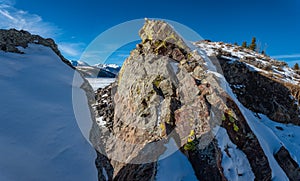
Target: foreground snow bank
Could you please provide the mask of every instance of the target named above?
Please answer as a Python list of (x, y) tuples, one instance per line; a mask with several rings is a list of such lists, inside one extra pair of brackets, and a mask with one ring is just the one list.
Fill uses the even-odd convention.
[(190, 163), (186, 157), (178, 148), (173, 138), (172, 137), (166, 145), (166, 151), (159, 158), (157, 169), (156, 180), (159, 181), (163, 181), (168, 180), (173, 181), (193, 181), (198, 180), (195, 175), (194, 171)]
[(24, 50), (25, 54), (6, 53), (0, 50), (0, 87), (1, 91), (0, 98), (1, 102), (0, 107), (1, 124), (0, 129), (0, 180), (44, 180), (97, 180), (97, 171), (94, 164), (96, 156), (95, 151), (83, 137), (77, 125), (72, 106), (72, 82), (74, 71), (62, 62), (58, 56), (49, 48), (41, 45), (30, 45)]

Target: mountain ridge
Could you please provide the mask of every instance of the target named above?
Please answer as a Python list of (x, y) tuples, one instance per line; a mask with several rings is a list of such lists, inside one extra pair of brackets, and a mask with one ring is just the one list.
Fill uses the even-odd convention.
[[(142, 40), (131, 53), (124, 63), (120, 71), (113, 73), (114, 78), (118, 74), (115, 82), (104, 88), (98, 89), (94, 98), (90, 85), (82, 76), (91, 76), (81, 72), (82, 85), (76, 85), (84, 90), (87, 102), (81, 103), (88, 107), (93, 124), (90, 133), (90, 139), (97, 152), (96, 166), (99, 180), (162, 180), (168, 178), (173, 178), (179, 180), (197, 179), (202, 180), (300, 180), (299, 156), (300, 129), (299, 87), (300, 76), (285, 63), (273, 59), (269, 57), (241, 47), (221, 42), (200, 41), (190, 45), (169, 25), (163, 21), (147, 19), (139, 33)], [(42, 38), (24, 31), (13, 30), (0, 30), (0, 52), (12, 52), (2, 57), (13, 55), (28, 56), (27, 52), (34, 50), (34, 46), (49, 47), (65, 64), (74, 69), (73, 65), (62, 56), (53, 40)], [(107, 65), (98, 65), (94, 71), (97, 78), (101, 70), (106, 71)], [(84, 63), (76, 69), (92, 67)], [(110, 68), (119, 68), (114, 65)]]
[(88, 63), (81, 61), (71, 61), (71, 64), (86, 77), (89, 78), (115, 78), (118, 74), (121, 68), (119, 65), (115, 64), (104, 64), (100, 63), (93, 65), (89, 65)]
[[(236, 46), (231, 52), (225, 51), (229, 44), (219, 43), (197, 42), (190, 48), (183, 40), (169, 25), (162, 21), (146, 20), (144, 27), (139, 31), (142, 41), (124, 62), (116, 82), (106, 88), (97, 90), (96, 118), (102, 120), (101, 124), (94, 123), (91, 133), (91, 140), (97, 150), (102, 150), (98, 155), (98, 162), (99, 179), (103, 178), (103, 168), (110, 179), (133, 179), (154, 180), (164, 162), (155, 157), (164, 154), (165, 148), (160, 142), (169, 142), (172, 137), (179, 147), (182, 154), (188, 158), (196, 177), (200, 180), (238, 180), (242, 179), (259, 180), (291, 180), (300, 178), (299, 166), (288, 163), (296, 163), (299, 158), (296, 133), (299, 128), (299, 108), (297, 95), (299, 94), (298, 76), (283, 63)], [(289, 140), (285, 140), (285, 132), (289, 124), (294, 137)], [(115, 156), (122, 154), (130, 163), (115, 158)], [(178, 170), (178, 179), (184, 179), (188, 177)], [(120, 145), (114, 141), (113, 137), (123, 140), (125, 144)], [(234, 52), (246, 55), (256, 54), (254, 56), (237, 57)], [(137, 162), (146, 158), (152, 161), (149, 163)], [(136, 147), (127, 147), (126, 142), (136, 144)], [(289, 161), (282, 163), (283, 157)], [(290, 83), (295, 87), (289, 86), (284, 83)], [(263, 68), (268, 69), (268, 73), (264, 72)], [(266, 76), (275, 74), (272, 78)], [(157, 143), (155, 147), (150, 145)]]

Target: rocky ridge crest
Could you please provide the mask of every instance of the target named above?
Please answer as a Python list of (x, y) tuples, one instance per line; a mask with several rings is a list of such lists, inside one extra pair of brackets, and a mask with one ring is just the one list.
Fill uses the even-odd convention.
[(0, 29), (0, 50), (7, 52), (18, 53), (24, 53), (18, 49), (19, 46), (25, 48), (29, 46), (27, 45), (31, 43), (34, 44), (40, 44), (49, 47), (60, 57), (62, 61), (74, 69), (74, 68), (70, 62), (65, 58), (62, 55), (53, 39), (49, 38), (42, 38), (41, 36), (37, 35), (33, 35), (26, 31), (13, 29), (7, 30)]
[[(232, 143), (245, 154), (256, 180), (272, 180), (272, 173), (270, 162), (270, 155), (267, 156), (258, 138), (253, 131), (253, 126), (249, 125), (249, 121), (239, 102), (259, 117), (259, 114), (264, 114), (274, 121), (299, 125), (299, 107), (295, 106), (293, 101), (283, 101), (288, 97), (297, 98), (288, 87), (280, 88), (275, 81), (271, 79), (266, 83), (264, 78), (260, 79), (262, 75), (235, 57), (235, 62), (225, 61), (223, 55), (218, 55), (214, 57), (210, 57), (212, 61), (202, 54), (201, 49), (208, 54), (210, 53), (203, 48), (192, 50), (176, 32), (166, 22), (154, 20), (146, 20), (145, 24), (140, 33), (142, 41), (126, 60), (115, 83), (104, 89), (98, 89), (96, 109), (96, 115), (105, 121), (105, 125), (94, 124), (91, 134), (91, 140), (97, 150), (101, 150), (98, 156), (99, 178), (103, 178), (103, 168), (108, 173), (109, 179), (148, 180), (153, 180), (157, 171), (158, 158), (165, 150), (164, 144), (171, 138), (175, 140), (182, 153), (188, 158), (199, 180), (227, 180), (224, 169), (221, 164), (224, 154), (233, 159), (227, 149), (220, 149), (220, 141), (214, 137), (214, 129), (219, 127), (225, 129)], [(241, 89), (235, 81), (251, 82), (253, 78), (258, 92), (267, 89), (274, 89), (271, 97), (265, 94), (265, 99), (257, 105), (258, 94), (250, 90), (253, 86), (248, 87), (239, 94), (237, 89)], [(238, 99), (237, 103), (226, 87), (226, 81)], [(290, 179), (299, 173), (289, 174), (288, 169), (283, 169)], [(247, 174), (237, 170), (235, 174), (241, 178)], [(281, 152), (286, 155), (284, 151), (277, 150), (277, 160), (283, 160), (278, 157)], [(215, 64), (216, 71), (207, 65), (211, 62)], [(244, 97), (238, 95), (248, 95), (252, 97), (243, 101)], [(278, 99), (274, 95), (282, 94)], [(219, 74), (224, 74), (225, 80)], [(275, 97), (274, 103), (270, 100)], [(122, 144), (118, 141), (113, 138), (121, 140)], [(130, 148), (127, 143), (134, 146)], [(108, 94), (111, 98), (105, 98)], [(145, 159), (149, 162), (144, 163)]]

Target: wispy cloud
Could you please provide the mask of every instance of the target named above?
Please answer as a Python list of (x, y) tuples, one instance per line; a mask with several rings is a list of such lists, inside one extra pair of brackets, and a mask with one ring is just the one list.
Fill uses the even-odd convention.
[(14, 7), (15, 2), (12, 0), (0, 0), (0, 28), (3, 29), (7, 29), (14, 28), (19, 30), (23, 29), (29, 31), (34, 34), (38, 34), (45, 37), (53, 37), (57, 35), (60, 31), (58, 27), (53, 24), (46, 22), (44, 22), (41, 16), (34, 14), (32, 14), (26, 11), (18, 9)]
[(300, 58), (300, 54), (290, 54), (288, 55), (278, 55), (272, 56), (272, 58), (279, 59), (289, 59), (296, 58)]
[[(14, 28), (18, 30), (24, 30), (28, 31), (33, 34), (37, 34), (43, 37), (48, 38), (52, 38), (59, 42), (59, 39), (62, 35), (62, 30), (52, 23), (44, 21), (40, 15), (34, 14), (28, 12), (14, 7), (16, 1), (12, 0), (0, 0), (0, 29), (7, 29)], [(68, 58), (74, 59), (78, 59), (83, 51), (84, 47), (84, 43), (78, 43), (62, 42), (58, 44), (59, 48), (64, 56)]]
[(71, 43), (65, 42), (62, 42), (58, 43), (58, 45), (59, 49), (73, 59), (78, 59), (78, 58), (81, 54), (83, 51), (85, 44), (83, 43)]

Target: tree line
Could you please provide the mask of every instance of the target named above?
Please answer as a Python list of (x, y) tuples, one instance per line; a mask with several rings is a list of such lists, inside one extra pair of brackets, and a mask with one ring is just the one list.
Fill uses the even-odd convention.
[[(261, 48), (257, 43), (256, 37), (253, 37), (250, 44), (248, 46), (246, 41), (243, 41), (241, 46), (244, 48), (247, 48), (253, 51), (259, 52), (265, 55), (266, 51), (265, 53), (265, 49), (261, 50)], [(234, 44), (237, 45), (237, 43)]]
[[(243, 41), (241, 46), (244, 48), (247, 48), (253, 51), (259, 52), (264, 55), (266, 55), (265, 49), (261, 50), (259, 49), (262, 47), (258, 47), (256, 40), (256, 37), (253, 37), (251, 41), (251, 45), (250, 43), (248, 46), (246, 41)], [(293, 67), (293, 69), (298, 71), (300, 70), (299, 65), (297, 62)], [(236, 43), (234, 43), (234, 45), (239, 45)]]

